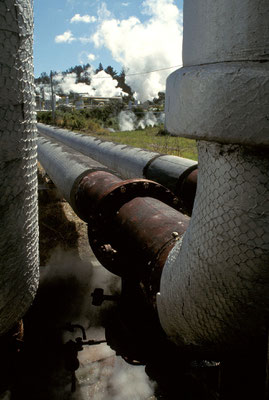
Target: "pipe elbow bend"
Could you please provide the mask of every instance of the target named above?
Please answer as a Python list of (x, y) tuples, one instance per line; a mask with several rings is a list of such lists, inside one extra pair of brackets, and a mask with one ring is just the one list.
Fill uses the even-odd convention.
[(158, 312), (161, 324), (169, 338), (179, 345), (187, 345), (204, 348), (224, 348), (241, 345), (264, 333), (269, 312), (269, 205), (268, 201), (269, 191), (268, 171), (269, 167), (269, 152), (256, 152), (246, 147), (235, 145), (225, 145), (200, 141), (198, 145), (199, 157), (199, 171), (197, 191), (192, 218), (183, 239), (173, 248), (168, 257), (161, 278), (160, 292), (157, 297)]

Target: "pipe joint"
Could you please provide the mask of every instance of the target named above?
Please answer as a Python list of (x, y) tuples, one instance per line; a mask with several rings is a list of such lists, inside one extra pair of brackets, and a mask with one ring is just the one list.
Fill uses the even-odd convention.
[(137, 197), (149, 197), (157, 199), (170, 206), (176, 208), (179, 206), (180, 202), (179, 198), (174, 195), (171, 191), (160, 184), (146, 179), (135, 179), (121, 180), (114, 175), (105, 171), (96, 171), (84, 177), (79, 184), (76, 196), (76, 202), (77, 206), (80, 210), (84, 210), (84, 216), (85, 220), (97, 220), (100, 222), (107, 218), (109, 218), (114, 214), (125, 204)]
[[(171, 234), (178, 231), (178, 235), (182, 234), (181, 229), (174, 214), (179, 215), (177, 211), (172, 210), (170, 206), (175, 207), (179, 205), (179, 199), (170, 191), (160, 184), (144, 179), (131, 179), (123, 181), (111, 174), (103, 171), (97, 171), (86, 176), (80, 182), (76, 196), (76, 208), (80, 210), (88, 224), (88, 231), (89, 241), (93, 251), (98, 259), (108, 270), (121, 276), (134, 272), (136, 276), (140, 275), (142, 267), (150, 268), (153, 264), (157, 271), (161, 270), (158, 265), (163, 263), (177, 238)], [(143, 220), (152, 219), (160, 221), (161, 226), (150, 225), (144, 226)], [(148, 233), (141, 252), (141, 242), (144, 231)], [(174, 216), (166, 215), (163, 220), (159, 215), (167, 213), (168, 209)], [(158, 278), (153, 278), (153, 282), (159, 282), (161, 272), (156, 272)], [(130, 253), (133, 249), (134, 258), (130, 262)], [(184, 232), (186, 228), (185, 220), (188, 217), (183, 217)], [(147, 197), (151, 202), (155, 199), (157, 203), (148, 204)], [(168, 230), (162, 226), (168, 222)], [(151, 287), (156, 288), (156, 284), (152, 282)], [(132, 228), (128, 225), (130, 217)], [(157, 242), (153, 243), (157, 235)], [(126, 268), (132, 264), (133, 268)], [(129, 238), (127, 243), (125, 237)]]

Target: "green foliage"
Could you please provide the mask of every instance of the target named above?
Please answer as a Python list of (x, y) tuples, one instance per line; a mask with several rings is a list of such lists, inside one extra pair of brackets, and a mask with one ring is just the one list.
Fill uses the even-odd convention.
[(117, 74), (117, 72), (112, 68), (114, 67), (108, 66), (105, 70), (106, 73), (110, 75), (114, 78)]
[(46, 124), (52, 124), (53, 120), (52, 122), (52, 112), (50, 111), (41, 111), (37, 112), (37, 122), (40, 122)]
[(69, 111), (57, 110), (55, 113), (55, 121), (53, 121), (52, 112), (50, 111), (43, 111), (37, 112), (37, 121), (46, 124), (55, 125), (67, 129), (80, 131), (87, 132), (105, 132), (104, 123), (109, 116), (102, 115), (101, 110), (96, 109), (90, 110), (79, 110)]

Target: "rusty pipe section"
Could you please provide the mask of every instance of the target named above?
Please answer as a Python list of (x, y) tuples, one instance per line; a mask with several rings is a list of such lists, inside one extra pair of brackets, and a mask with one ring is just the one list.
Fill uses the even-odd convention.
[(141, 179), (131, 179), (123, 181), (111, 174), (104, 171), (97, 171), (84, 176), (80, 183), (76, 195), (76, 208), (79, 209), (88, 225), (89, 242), (96, 256), (104, 267), (123, 278), (127, 277), (136, 281), (143, 281), (149, 296), (153, 299), (159, 288), (161, 271), (169, 252), (175, 244), (182, 236), (187, 227), (189, 218), (173, 208), (178, 204), (178, 199), (165, 187), (152, 181)]
[[(182, 199), (186, 200), (185, 211), (190, 215), (195, 197), (197, 178), (197, 162), (192, 160), (174, 156), (162, 154), (128, 146), (100, 140), (100, 139), (62, 129), (57, 128), (39, 123), (38, 130), (41, 135), (45, 135), (61, 142), (79, 152), (101, 163), (119, 174), (123, 179), (138, 178), (143, 178), (155, 181), (165, 186)], [(185, 186), (191, 174), (192, 190), (188, 192), (188, 198), (185, 199)]]
[(144, 179), (134, 179), (122, 180), (106, 167), (62, 144), (45, 137), (40, 137), (38, 144), (38, 158), (45, 170), (79, 216), (88, 223), (88, 230), (89, 242), (97, 258), (106, 269), (124, 278), (131, 279), (135, 282), (141, 282), (151, 303), (155, 305), (155, 296), (159, 289), (160, 278), (162, 269), (169, 252), (184, 233), (188, 226), (189, 218), (176, 209), (180, 204), (179, 199), (168, 189), (156, 182)]

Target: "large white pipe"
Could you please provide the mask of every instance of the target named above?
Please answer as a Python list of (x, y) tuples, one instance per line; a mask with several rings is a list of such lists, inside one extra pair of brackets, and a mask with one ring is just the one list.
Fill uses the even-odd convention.
[(197, 139), (211, 140), (226, 143), (235, 143), (256, 146), (269, 146), (269, 123), (268, 119), (269, 97), (269, 26), (268, 22), (269, 12), (269, 2), (265, 0), (242, 0), (238, 1), (228, 0), (222, 1), (205, 0), (201, 2), (194, 0), (184, 1), (184, 24), (183, 57), (184, 67), (171, 74), (167, 81), (166, 98), (166, 128), (174, 134)]
[(33, 62), (32, 53), (33, 31), (33, 13), (31, 0), (2, 0), (0, 6), (0, 114), (0, 135), (1, 139), (0, 154), (0, 297), (0, 335), (9, 330), (27, 311), (34, 297), (37, 288), (39, 276), (38, 269), (39, 260), (38, 253), (37, 173), (36, 168), (36, 134), (34, 104)]
[(268, 66), (269, 24), (269, 2), (264, 0), (242, 0), (235, 2), (231, 0), (207, 0), (200, 2), (189, 0), (184, 2), (184, 42), (183, 51), (184, 67), (170, 75), (167, 82), (166, 101), (166, 128), (175, 134), (198, 139), (199, 167), (197, 193), (190, 225), (181, 243), (177, 244), (169, 255), (162, 274), (160, 293), (158, 297), (158, 311), (161, 323), (166, 333), (175, 343), (211, 349), (218, 347), (225, 349), (235, 345), (240, 345), (265, 332), (269, 313), (269, 182), (268, 178), (269, 164), (269, 70)]

